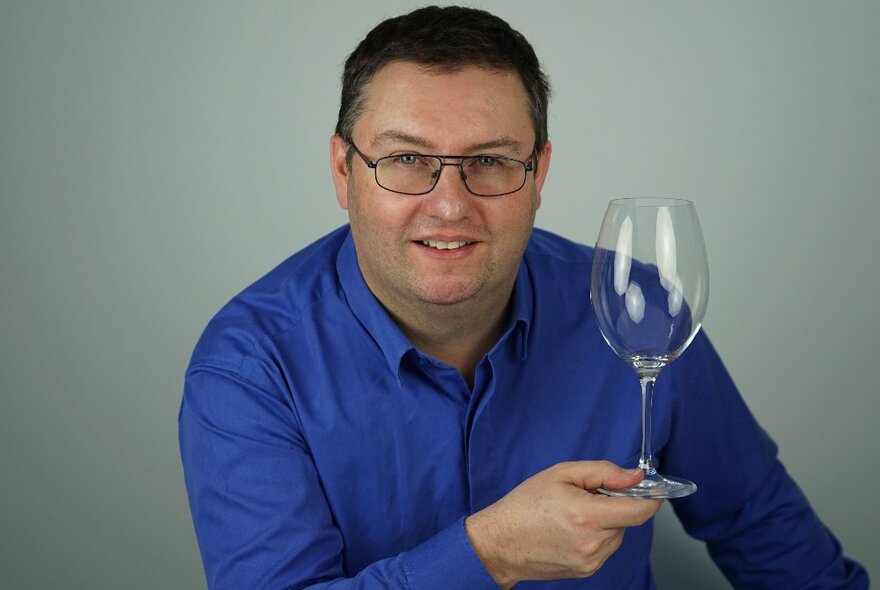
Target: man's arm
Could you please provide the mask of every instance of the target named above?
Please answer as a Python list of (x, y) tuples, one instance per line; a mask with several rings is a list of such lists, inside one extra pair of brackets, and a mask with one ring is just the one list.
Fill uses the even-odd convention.
[(181, 455), (193, 519), (209, 588), (438, 588), (495, 588), (495, 584), (471, 548), (461, 520), (412, 550), (376, 562), (350, 578), (343, 571), (343, 538), (334, 520), (312, 459), (291, 409), (278, 399), (227, 370), (201, 366), (188, 372), (179, 419)]
[(840, 545), (828, 529), (823, 525), (805, 497), (777, 459), (777, 447), (752, 416), (708, 339), (700, 333), (685, 354), (668, 369), (672, 388), (685, 393), (675, 409), (670, 439), (661, 456), (662, 469), (687, 476), (691, 473), (699, 488), (697, 494), (671, 503), (687, 532), (705, 542), (713, 559), (736, 588), (861, 589), (869, 587), (865, 569), (843, 555)]
[(404, 589), (495, 588), (497, 583), (507, 587), (520, 580), (584, 577), (594, 572), (619, 546), (626, 527), (640, 525), (657, 511), (658, 502), (605, 497), (591, 492), (599, 486), (624, 487), (638, 481), (642, 475), (605, 463), (578, 462), (557, 465), (530, 478), (493, 505), (448, 527), (418, 546), (376, 562), (347, 578), (343, 566), (343, 539), (326, 498), (314, 464), (294, 413), (285, 403), (229, 371), (205, 366), (189, 371), (179, 418), (181, 453), (193, 517), (209, 588), (371, 588)]

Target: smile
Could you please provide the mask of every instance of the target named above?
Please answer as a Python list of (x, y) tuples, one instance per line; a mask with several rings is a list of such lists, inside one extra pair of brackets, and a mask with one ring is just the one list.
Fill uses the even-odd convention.
[(452, 250), (457, 249), (472, 243), (467, 241), (453, 241), (449, 242), (430, 240), (424, 240), (420, 242), (426, 246), (437, 249), (446, 250)]

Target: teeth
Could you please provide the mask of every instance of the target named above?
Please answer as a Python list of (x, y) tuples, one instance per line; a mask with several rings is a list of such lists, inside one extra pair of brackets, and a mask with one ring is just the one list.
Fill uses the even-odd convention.
[(471, 243), (466, 241), (455, 241), (449, 242), (430, 240), (422, 241), (423, 244), (433, 248), (440, 249), (456, 249)]

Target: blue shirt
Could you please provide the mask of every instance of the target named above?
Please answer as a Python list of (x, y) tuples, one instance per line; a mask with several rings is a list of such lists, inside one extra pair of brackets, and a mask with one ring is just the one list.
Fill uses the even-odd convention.
[[(496, 587), (466, 538), (464, 518), (497, 500), (528, 477), (561, 461), (605, 459), (626, 467), (636, 466), (640, 443), (639, 388), (633, 371), (615, 356), (599, 334), (588, 298), (592, 250), (535, 229), (517, 275), (507, 331), (478, 365), (472, 391), (456, 370), (416, 350), (372, 295), (360, 274), (349, 229), (344, 226), (290, 258), (227, 304), (210, 323), (195, 350), (187, 373), (179, 420), (181, 452), (194, 523), (210, 588), (338, 588), (475, 589)], [(842, 555), (839, 543), (817, 518), (776, 457), (776, 447), (754, 420), (707, 338), (699, 334), (684, 354), (661, 373), (655, 392), (653, 443), (661, 471), (696, 481), (697, 494), (671, 503), (690, 535), (707, 542), (711, 555), (735, 586), (753, 588), (867, 588), (865, 570)], [(627, 530), (621, 547), (590, 579), (523, 583), (518, 588), (653, 589), (649, 559), (653, 524)]]

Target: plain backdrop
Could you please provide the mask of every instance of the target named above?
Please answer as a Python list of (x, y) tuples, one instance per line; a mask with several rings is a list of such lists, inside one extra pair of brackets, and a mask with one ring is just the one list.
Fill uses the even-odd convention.
[[(50, 1), (0, 0), (0, 588), (184, 589), (205, 587), (179, 463), (176, 423), (183, 372), (200, 330), (224, 302), (293, 252), (347, 220), (335, 201), (329, 174), (328, 140), (335, 123), (342, 60), (379, 20), (416, 7), (408, 2)], [(877, 452), (880, 397), (876, 383), (880, 288), (880, 2), (775, 1), (550, 2), (486, 0), (475, 4), (497, 12), (531, 40), (555, 88), (549, 121), (555, 152), (537, 224), (581, 242), (593, 243), (608, 199), (629, 196), (685, 197), (696, 201), (710, 254), (711, 297), (705, 325), (753, 411), (779, 444), (782, 459), (848, 552), (880, 579)], [(687, 538), (667, 506), (660, 512), (653, 559), (660, 588), (727, 588), (700, 544)]]

